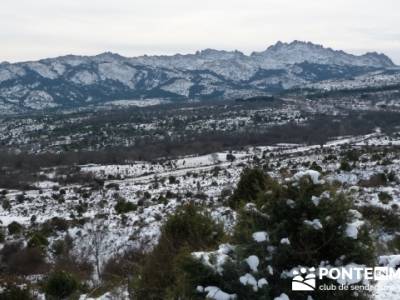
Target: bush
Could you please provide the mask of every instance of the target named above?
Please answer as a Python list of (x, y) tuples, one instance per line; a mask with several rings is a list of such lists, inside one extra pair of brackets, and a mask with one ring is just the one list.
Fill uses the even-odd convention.
[(209, 216), (204, 214), (195, 206), (190, 204), (181, 208), (173, 215), (171, 215), (161, 230), (161, 236), (158, 244), (150, 254), (145, 258), (144, 263), (136, 282), (134, 290), (137, 294), (137, 299), (165, 299), (166, 295), (177, 293), (174, 289), (178, 284), (180, 280), (179, 262), (190, 252), (200, 250), (205, 250), (216, 246), (221, 240), (223, 236), (223, 231), (222, 227), (216, 224)]
[(88, 204), (86, 203), (80, 202), (79, 205), (76, 206), (76, 209), (78, 216), (82, 216), (87, 210), (88, 208)]
[(176, 198), (177, 196), (177, 195), (169, 190), (168, 189), (165, 195), (166, 198), (169, 199)]
[(375, 187), (384, 186), (386, 185), (388, 181), (386, 175), (383, 173), (373, 174), (368, 180), (360, 180), (359, 185), (363, 187)]
[(119, 191), (120, 188), (118, 184), (116, 183), (112, 183), (108, 184), (104, 187), (107, 189), (115, 189), (113, 190)]
[(22, 242), (13, 242), (9, 243), (6, 243), (0, 251), (0, 254), (2, 262), (6, 262), (10, 260), (11, 256), (22, 249)]
[[(231, 259), (224, 265), (221, 275), (215, 272), (210, 275), (206, 268), (198, 275), (193, 263), (187, 272), (185, 278), (197, 278), (197, 282), (192, 281), (192, 292), (200, 284), (207, 286), (213, 285), (230, 294), (236, 294), (239, 299), (271, 299), (283, 293), (287, 294), (290, 299), (306, 299), (308, 294), (299, 292), (295, 294), (290, 289), (291, 278), (280, 277), (282, 273), (301, 266), (310, 267), (318, 267), (323, 261), (330, 265), (342, 266), (352, 263), (372, 265), (374, 260), (374, 248), (369, 233), (369, 229), (366, 224), (359, 228), (357, 238), (347, 236), (346, 229), (348, 224), (361, 217), (354, 211), (352, 199), (342, 193), (337, 193), (334, 187), (327, 184), (314, 184), (310, 177), (306, 176), (300, 179), (282, 184), (270, 179), (265, 189), (269, 192), (259, 194), (253, 205), (243, 208), (239, 213), (239, 221), (236, 227), (234, 238), (236, 247), (230, 255)], [(252, 274), (256, 280), (264, 278), (268, 281), (269, 285), (255, 291), (249, 286), (242, 286), (238, 279), (246, 273)], [(354, 299), (352, 292), (338, 290), (329, 294), (316, 290), (313, 294), (313, 299)], [(259, 259), (258, 271), (254, 273), (244, 261), (251, 255), (256, 255)], [(262, 231), (268, 233), (268, 239), (262, 242), (254, 242), (253, 233)], [(334, 280), (324, 279), (322, 283), (339, 285)], [(369, 295), (360, 293), (358, 299)], [(268, 272), (269, 267), (273, 268), (273, 273)]]
[(234, 162), (236, 158), (233, 154), (229, 153), (226, 155), (226, 160), (231, 161), (229, 162)]
[(30, 219), (31, 225), (34, 225), (37, 219), (36, 215), (32, 215)]
[(20, 275), (24, 275), (39, 274), (44, 272), (47, 268), (43, 251), (38, 248), (22, 248), (22, 243), (14, 243), (6, 244), (0, 252), (2, 267), (3, 271), (7, 274)]
[[(278, 245), (277, 253), (274, 259), (274, 266), (284, 268), (299, 265), (313, 266), (327, 260), (333, 263), (340, 257), (339, 253), (346, 254), (347, 262), (357, 261), (363, 262), (372, 258), (368, 251), (372, 248), (371, 240), (366, 237), (363, 241), (368, 247), (363, 248), (361, 244), (356, 243), (345, 235), (346, 224), (353, 219), (349, 212), (353, 205), (352, 200), (343, 194), (336, 194), (332, 187), (316, 185), (304, 177), (297, 185), (290, 185), (286, 188), (275, 182), (274, 193), (263, 195), (259, 200), (259, 206), (262, 212), (269, 216), (268, 220), (251, 217), (249, 218), (256, 222), (256, 227), (269, 231), (271, 242)], [(319, 220), (323, 228), (317, 232), (303, 221)], [(290, 242), (290, 249), (279, 251), (280, 248), (286, 248), (280, 244), (281, 238), (288, 238)], [(324, 190), (331, 190), (330, 196), (320, 196)], [(311, 200), (313, 196), (319, 198), (319, 204), (315, 205)], [(287, 199), (291, 199), (295, 202), (288, 204)]]
[(235, 191), (231, 197), (228, 202), (229, 206), (234, 209), (238, 209), (248, 202), (254, 202), (259, 194), (261, 192), (265, 191), (269, 180), (269, 176), (265, 175), (263, 171), (259, 169), (245, 169), (242, 174), (239, 182)]
[(389, 209), (382, 208), (377, 206), (367, 205), (368, 206), (363, 206), (358, 209), (362, 214), (364, 218), (370, 222), (374, 228), (381, 230), (382, 228), (389, 233), (393, 233), (397, 232), (400, 227), (400, 218), (397, 213)]
[(78, 281), (75, 278), (72, 274), (62, 271), (57, 271), (51, 274), (50, 274), (45, 284), (44, 290), (46, 294), (46, 296), (55, 299), (62, 299), (67, 297), (74, 293), (78, 289), (79, 285)]
[(177, 183), (176, 177), (171, 175), (170, 177), (169, 175), (169, 182), (170, 184), (174, 184)]
[(62, 218), (57, 217), (53, 217), (51, 220), (51, 226), (57, 231), (67, 231), (69, 227), (68, 221)]
[(311, 165), (310, 168), (312, 170), (319, 171), (317, 172), (322, 172), (322, 167), (320, 166), (314, 161)]
[(134, 203), (126, 201), (126, 200), (122, 198), (118, 200), (116, 206), (115, 204), (115, 209), (118, 214), (122, 214), (137, 210), (137, 206)]
[(0, 300), (29, 300), (34, 299), (29, 289), (27, 288), (21, 288), (14, 284), (9, 284), (1, 291), (0, 292)]
[(8, 231), (10, 235), (18, 234), (22, 232), (23, 227), (22, 225), (15, 221), (14, 221), (8, 225)]
[(91, 279), (93, 275), (94, 267), (88, 255), (78, 256), (71, 254), (68, 249), (56, 258), (53, 270), (62, 271), (68, 274), (71, 274), (73, 278), (75, 278), (78, 282), (82, 282), (87, 281)]
[(51, 220), (47, 220), (46, 222), (41, 225), (40, 231), (43, 235), (48, 236), (54, 234), (58, 231), (60, 231), (64, 232), (68, 230), (69, 226), (69, 222), (66, 220), (62, 218), (57, 217), (53, 217)]
[(52, 251), (54, 255), (59, 256), (63, 255), (67, 255), (72, 248), (73, 247), (73, 243), (72, 238), (68, 235), (63, 239), (65, 240), (58, 240), (54, 241), (51, 247), (51, 251)]
[(9, 200), (7, 199), (3, 199), (2, 202), (2, 208), (5, 210), (9, 210), (11, 209), (11, 205)]
[(388, 203), (392, 200), (392, 196), (386, 192), (380, 192), (378, 195), (379, 200), (384, 204), (390, 204)]
[(360, 155), (359, 151), (355, 150), (351, 150), (347, 152), (343, 155), (345, 156), (347, 160), (354, 162), (357, 162), (359, 160), (360, 156)]
[(20, 204), (24, 202), (26, 199), (25, 194), (18, 194), (16, 197), (16, 201)]
[(40, 233), (38, 232), (37, 232), (33, 234), (28, 242), (28, 247), (33, 248), (43, 248), (47, 247), (49, 243), (48, 242), (47, 238)]
[(390, 171), (387, 175), (387, 180), (390, 182), (395, 182), (396, 180), (396, 175), (394, 171)]
[(5, 235), (2, 229), (0, 227), (0, 243), (3, 243), (5, 240)]
[(130, 274), (137, 273), (138, 267), (143, 261), (145, 255), (141, 250), (134, 250), (125, 252), (123, 255), (117, 255), (110, 258), (105, 264), (102, 271), (101, 277), (103, 281), (109, 282), (116, 281), (120, 282), (123, 279), (128, 278)]
[(340, 168), (340, 170), (348, 172), (350, 172), (352, 169), (351, 164), (350, 166), (349, 162), (345, 161), (341, 161)]

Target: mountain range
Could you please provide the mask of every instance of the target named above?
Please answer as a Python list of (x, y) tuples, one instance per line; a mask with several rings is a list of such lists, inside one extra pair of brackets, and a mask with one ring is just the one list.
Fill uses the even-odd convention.
[(0, 114), (15, 113), (52, 108), (72, 108), (103, 104), (118, 100), (136, 100), (159, 99), (173, 101), (237, 98), (269, 94), (297, 87), (309, 87), (328, 82), (356, 82), (360, 78), (388, 78), (389, 82), (400, 80), (400, 70), (388, 56), (374, 52), (358, 56), (328, 48), (308, 42), (295, 41), (290, 43), (279, 42), (263, 51), (246, 55), (238, 51), (223, 51), (208, 49), (187, 55), (126, 57), (109, 52), (94, 56), (80, 56), (70, 55), (31, 62), (11, 63), (0, 63)]

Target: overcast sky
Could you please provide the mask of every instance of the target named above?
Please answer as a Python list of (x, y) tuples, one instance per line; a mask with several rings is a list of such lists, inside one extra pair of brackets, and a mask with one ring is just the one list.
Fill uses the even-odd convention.
[(115, 52), (128, 56), (147, 54), (169, 54), (193, 52), (200, 49), (211, 48), (231, 50), (237, 49), (246, 53), (263, 50), (278, 40), (285, 41), (299, 40), (310, 41), (357, 54), (372, 51), (384, 52), (400, 65), (400, 0), (394, 0), (148, 0), (1, 0), (0, 11), (0, 61), (14, 61), (29, 60), (68, 54), (92, 55), (107, 51)]

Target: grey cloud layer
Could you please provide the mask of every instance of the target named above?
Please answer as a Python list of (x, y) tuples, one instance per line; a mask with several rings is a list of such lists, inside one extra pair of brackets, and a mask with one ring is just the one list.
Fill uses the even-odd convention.
[(129, 56), (144, 54), (172, 54), (178, 52), (189, 52), (208, 47), (222, 49), (238, 49), (246, 52), (263, 49), (278, 40), (289, 41), (295, 39), (312, 41), (336, 48), (347, 50), (357, 49), (355, 53), (376, 50), (390, 54), (396, 62), (400, 64), (400, 19), (397, 14), (400, 9), (400, 2), (396, 0), (367, 1), (363, 0), (204, 0), (112, 0), (3, 0), (0, 15), (0, 39), (2, 43), (0, 50), (0, 60), (18, 61), (72, 53), (79, 54), (94, 54), (105, 51), (113, 51)]

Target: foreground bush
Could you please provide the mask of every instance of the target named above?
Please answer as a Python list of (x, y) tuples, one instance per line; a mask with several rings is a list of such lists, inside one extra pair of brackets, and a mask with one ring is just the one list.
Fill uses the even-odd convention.
[(0, 268), (3, 274), (16, 275), (22, 275), (41, 274), (47, 271), (47, 264), (46, 264), (44, 251), (40, 248), (31, 248), (29, 247), (23, 248), (23, 244), (19, 242), (7, 243), (1, 250), (0, 253)]
[(122, 198), (118, 200), (116, 206), (115, 204), (115, 209), (118, 214), (122, 214), (127, 213), (133, 211), (134, 211), (138, 208), (137, 207), (134, 203), (126, 201), (126, 200)]
[[(316, 291), (312, 293), (291, 291), (291, 276), (286, 275), (292, 270), (300, 267), (313, 268), (321, 265), (342, 266), (352, 263), (363, 265), (373, 265), (374, 249), (368, 232), (369, 228), (363, 223), (361, 214), (354, 210), (352, 200), (344, 194), (336, 192), (334, 188), (305, 173), (304, 176), (295, 176), (293, 180), (284, 184), (270, 179), (260, 192), (260, 184), (252, 191), (254, 195), (257, 191), (257, 198), (248, 203), (239, 211), (240, 215), (234, 238), (235, 246), (229, 252), (229, 258), (222, 267), (217, 264), (218, 258), (211, 255), (222, 257), (220, 253), (214, 252), (202, 257), (206, 257), (208, 262), (201, 268), (198, 261), (187, 260), (184, 270), (185, 274), (181, 276), (191, 287), (192, 294), (188, 299), (204, 299), (208, 291), (196, 292), (198, 286), (206, 287), (215, 286), (230, 295), (236, 295), (237, 299), (273, 299), (284, 293), (291, 299), (307, 299), (309, 294), (315, 299), (364, 299), (369, 297), (368, 293), (355, 294), (350, 291)], [(322, 283), (339, 285), (336, 281), (326, 280)], [(248, 176), (249, 170), (243, 175)]]
[(231, 208), (237, 209), (241, 207), (246, 203), (255, 201), (260, 193), (266, 189), (269, 179), (269, 177), (260, 169), (246, 169), (243, 173), (237, 186), (235, 190), (228, 203)]
[(1, 290), (0, 293), (0, 300), (30, 300), (34, 299), (29, 289), (25, 287), (25, 288), (18, 287), (17, 285), (13, 284), (12, 285), (8, 285)]
[(161, 236), (158, 244), (154, 249), (145, 259), (143, 266), (135, 283), (134, 291), (137, 299), (167, 299), (167, 295), (174, 294), (181, 278), (179, 278), (180, 274), (179, 265), (183, 257), (188, 257), (191, 251), (204, 250), (214, 247), (220, 242), (223, 235), (222, 227), (218, 225), (207, 215), (195, 206), (190, 204), (181, 208), (173, 215), (168, 220), (161, 230)]
[(33, 233), (29, 241), (28, 242), (28, 247), (33, 248), (43, 248), (47, 247), (49, 243), (48, 242), (47, 238), (40, 233), (36, 232), (34, 233)]
[(13, 221), (13, 222), (9, 224), (7, 228), (8, 228), (8, 231), (10, 235), (18, 234), (22, 232), (23, 228), (23, 226), (17, 222)]
[(50, 274), (45, 284), (44, 290), (48, 298), (53, 299), (63, 299), (71, 295), (77, 290), (79, 286), (78, 282), (73, 275), (63, 271), (57, 271), (51, 274)]

